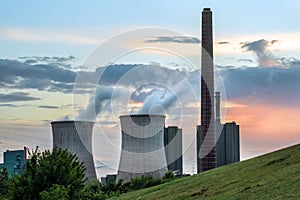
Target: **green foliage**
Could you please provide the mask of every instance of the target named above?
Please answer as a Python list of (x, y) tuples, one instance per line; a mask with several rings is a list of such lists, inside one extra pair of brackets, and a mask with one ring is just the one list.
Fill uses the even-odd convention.
[(173, 171), (170, 171), (166, 172), (163, 178), (164, 181), (169, 181), (175, 179), (175, 175)]
[(120, 179), (117, 184), (112, 177), (107, 184), (102, 185), (97, 181), (92, 181), (84, 186), (84, 172), (85, 170), (83, 164), (78, 161), (78, 158), (67, 151), (55, 147), (52, 152), (48, 150), (42, 152), (37, 148), (29, 153), (30, 157), (30, 161), (27, 163), (23, 174), (16, 174), (9, 179), (6, 169), (0, 169), (0, 186), (1, 188), (0, 199), (16, 199), (49, 200), (53, 199), (62, 200), (102, 200), (113, 197), (119, 196), (120, 194), (153, 186), (172, 180), (174, 176), (173, 172), (167, 172), (164, 177), (164, 179), (158, 178), (154, 178), (151, 176), (143, 175), (130, 181), (125, 183)]
[[(77, 156), (73, 155), (66, 150), (63, 150), (58, 148), (54, 148), (52, 152), (48, 150), (41, 153), (37, 147), (33, 152), (29, 152), (30, 158), (30, 162), (27, 163), (23, 174), (17, 175), (14, 176), (11, 181), (10, 191), (10, 195), (12, 199), (41, 199), (40, 194), (43, 194), (46, 199), (46, 196), (51, 194), (62, 195), (67, 191), (68, 195), (66, 195), (66, 198), (74, 199), (78, 199), (80, 195), (80, 191), (84, 188), (84, 175), (85, 170), (83, 164), (79, 162)], [(59, 185), (61, 186), (54, 186)]]
[(47, 190), (42, 191), (40, 194), (41, 200), (49, 200), (53, 199), (62, 200), (69, 200), (70, 198), (68, 192), (69, 194), (69, 189), (64, 186), (55, 184), (52, 187)]
[(129, 190), (137, 190), (141, 189), (146, 188), (157, 185), (162, 183), (162, 180), (159, 178), (155, 179), (151, 176), (143, 175), (142, 176), (131, 180), (130, 183)]
[(1, 187), (0, 192), (0, 199), (3, 199), (5, 195), (6, 196), (7, 195), (9, 187), (9, 181), (7, 168), (1, 168), (0, 171), (0, 189)]
[(103, 194), (105, 193), (101, 191), (101, 184), (97, 181), (90, 181), (90, 183), (85, 186), (81, 192), (81, 196), (80, 199), (87, 200), (105, 200), (107, 195)]

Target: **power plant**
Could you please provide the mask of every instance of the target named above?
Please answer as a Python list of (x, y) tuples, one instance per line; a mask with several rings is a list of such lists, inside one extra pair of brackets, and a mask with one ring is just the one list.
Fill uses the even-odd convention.
[[(104, 183), (111, 179), (118, 181), (122, 179), (126, 182), (143, 175), (148, 175), (154, 178), (162, 178), (168, 170), (174, 171), (176, 175), (183, 175), (182, 142), (182, 129), (175, 126), (165, 127), (165, 120), (166, 116), (162, 115), (148, 114), (131, 114), (120, 116), (121, 132), (121, 151), (117, 175), (111, 174), (102, 179)], [(202, 12), (202, 43), (201, 62), (201, 125), (197, 125), (197, 173), (209, 170), (227, 164), (240, 161), (240, 145), (239, 126), (235, 122), (222, 124), (220, 114), (220, 92), (216, 92), (214, 100), (214, 74), (213, 51), (213, 35), (212, 12), (210, 8), (204, 8)], [(53, 147), (63, 148), (78, 156), (79, 161), (83, 163), (86, 169), (85, 173), (86, 181), (97, 180), (93, 157), (92, 140), (92, 136), (94, 123), (89, 121), (51, 121), (53, 140)], [(5, 152), (5, 163), (0, 166), (9, 165), (10, 169), (9, 173), (17, 173), (22, 171), (26, 162), (26, 150), (22, 152)], [(6, 163), (17, 158), (17, 167), (15, 167), (16, 162)]]
[(55, 121), (51, 122), (53, 139), (53, 147), (57, 147), (62, 149), (66, 149), (70, 152), (77, 155), (80, 162), (84, 162), (83, 163), (86, 169), (85, 174), (86, 179), (87, 177), (87, 183), (91, 180), (97, 180), (92, 151), (92, 137), (93, 127), (94, 123), (86, 121)]
[(142, 175), (149, 175), (155, 178), (160, 178), (164, 176), (167, 171), (167, 165), (164, 148), (164, 143), (163, 139), (164, 135), (165, 120), (165, 116), (161, 115), (124, 115), (120, 116), (122, 139), (122, 144), (121, 153), (117, 176), (117, 181), (122, 179), (127, 182), (134, 178), (139, 177)]

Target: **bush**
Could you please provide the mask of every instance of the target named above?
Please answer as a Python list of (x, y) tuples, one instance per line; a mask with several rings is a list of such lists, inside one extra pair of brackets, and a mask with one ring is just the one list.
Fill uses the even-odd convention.
[(164, 181), (169, 181), (175, 179), (175, 176), (173, 171), (170, 171), (166, 172), (163, 178)]

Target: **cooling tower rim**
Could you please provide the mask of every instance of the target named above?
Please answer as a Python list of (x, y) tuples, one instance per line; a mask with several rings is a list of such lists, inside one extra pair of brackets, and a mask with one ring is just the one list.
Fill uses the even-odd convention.
[(70, 123), (76, 123), (74, 124), (79, 123), (90, 123), (94, 124), (94, 122), (92, 121), (88, 121), (74, 120), (63, 120), (59, 121), (53, 121), (49, 124), (61, 124), (59, 123), (63, 124)]
[(165, 115), (151, 114), (131, 114), (127, 115), (123, 115), (119, 116), (119, 118), (132, 117), (161, 117), (166, 118), (166, 116)]

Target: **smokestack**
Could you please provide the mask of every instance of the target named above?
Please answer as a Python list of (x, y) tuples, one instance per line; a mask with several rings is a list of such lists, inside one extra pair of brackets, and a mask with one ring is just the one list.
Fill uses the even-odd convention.
[(220, 118), (220, 92), (216, 92), (215, 94), (216, 108), (216, 121), (217, 123), (221, 123)]
[(65, 149), (72, 153), (77, 155), (80, 162), (84, 162), (83, 163), (86, 169), (85, 174), (86, 179), (87, 177), (87, 182), (93, 180), (97, 180), (92, 152), (92, 140), (93, 122), (83, 121), (55, 121), (51, 123), (52, 127), (53, 139), (53, 147), (57, 147), (63, 149)]
[(165, 116), (161, 115), (125, 115), (120, 117), (122, 137), (122, 148), (117, 177), (117, 181), (122, 179), (127, 182), (134, 178), (139, 177), (143, 175), (149, 175), (155, 178), (162, 178), (167, 171), (167, 166), (164, 149), (164, 141), (163, 141), (165, 121)]
[(202, 41), (201, 74), (202, 74), (201, 81), (201, 136), (202, 140), (201, 145), (201, 149), (199, 154), (200, 158), (200, 171), (205, 171), (211, 169), (216, 168), (216, 142), (215, 129), (214, 106), (214, 74), (213, 51), (213, 39), (212, 12), (210, 8), (204, 8), (202, 14)]

